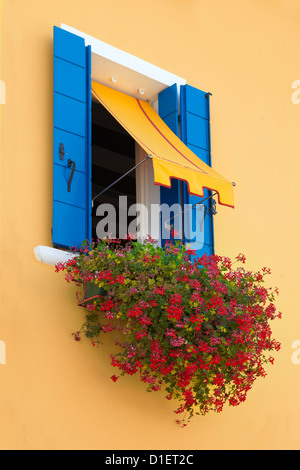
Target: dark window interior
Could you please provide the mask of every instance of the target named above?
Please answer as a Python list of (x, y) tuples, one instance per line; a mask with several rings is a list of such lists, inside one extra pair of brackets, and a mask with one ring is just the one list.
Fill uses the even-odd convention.
[[(104, 107), (100, 103), (93, 101), (92, 104), (92, 196), (93, 198), (104, 189), (128, 171), (135, 166), (135, 141)], [(125, 234), (120, 234), (118, 219), (119, 196), (127, 196), (128, 209), (131, 205), (136, 203), (136, 176), (135, 170), (121, 180), (94, 201), (94, 206), (92, 210), (92, 236), (96, 240), (96, 227), (101, 217), (96, 216), (96, 210), (99, 204), (110, 203), (115, 207), (117, 216), (116, 220), (117, 224), (117, 238)], [(134, 217), (128, 217), (129, 224)]]

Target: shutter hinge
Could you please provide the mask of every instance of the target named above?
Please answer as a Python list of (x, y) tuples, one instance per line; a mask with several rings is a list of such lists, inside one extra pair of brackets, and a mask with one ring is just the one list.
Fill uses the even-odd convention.
[(217, 213), (216, 206), (216, 202), (211, 196), (210, 200), (210, 204), (209, 211), (210, 211), (212, 215), (216, 215)]

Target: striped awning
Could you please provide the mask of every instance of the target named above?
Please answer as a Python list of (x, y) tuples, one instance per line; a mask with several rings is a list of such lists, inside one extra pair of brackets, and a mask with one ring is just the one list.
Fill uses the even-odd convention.
[(92, 82), (92, 94), (111, 114), (135, 140), (152, 158), (154, 173), (154, 183), (162, 186), (171, 187), (171, 178), (182, 180), (186, 182), (190, 194), (202, 197), (205, 188), (216, 191), (219, 203), (234, 208), (233, 185), (205, 163), (186, 146), (171, 130), (148, 103), (105, 86), (96, 82)]

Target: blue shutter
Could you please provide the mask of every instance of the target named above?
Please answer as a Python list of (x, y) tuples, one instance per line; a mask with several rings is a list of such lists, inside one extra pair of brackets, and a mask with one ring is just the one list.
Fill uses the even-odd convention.
[[(210, 137), (210, 125), (209, 94), (188, 85), (182, 85), (180, 92), (181, 118), (181, 138), (186, 145), (202, 160), (211, 167), (211, 155), (210, 150), (211, 146)], [(197, 256), (202, 256), (205, 252), (207, 255), (214, 253), (213, 217), (211, 209), (212, 199), (208, 199), (202, 207), (197, 206), (186, 213), (185, 224), (190, 226), (192, 233), (197, 234), (190, 240), (185, 237), (185, 242), (196, 242), (196, 248)], [(196, 196), (192, 196), (188, 193), (186, 184), (184, 184), (183, 195), (183, 203), (192, 205), (211, 195), (211, 191), (205, 188), (203, 198)], [(188, 231), (186, 225), (184, 231), (186, 236)], [(198, 221), (196, 216), (198, 210)]]
[(80, 246), (83, 241), (91, 238), (91, 48), (85, 46), (84, 39), (54, 26), (54, 101), (53, 166), (53, 212), (52, 241), (54, 246), (69, 248), (69, 247)]
[[(173, 132), (178, 136), (178, 100), (177, 83), (159, 93), (158, 98), (158, 114)], [(171, 179), (171, 188), (167, 188), (162, 186), (160, 188), (160, 205), (166, 204), (171, 207), (175, 204), (180, 204), (180, 182), (175, 179)], [(181, 217), (179, 216), (174, 219), (174, 213), (170, 213), (171, 221), (168, 221), (169, 217), (166, 218), (162, 212), (161, 226), (162, 230), (162, 246), (168, 238), (164, 238), (164, 230), (166, 220), (168, 225), (175, 227)], [(169, 238), (173, 239), (172, 234)]]

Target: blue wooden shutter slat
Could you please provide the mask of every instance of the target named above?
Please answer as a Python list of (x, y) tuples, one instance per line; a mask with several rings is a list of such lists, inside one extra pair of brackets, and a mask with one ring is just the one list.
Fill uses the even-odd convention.
[[(62, 223), (53, 225), (53, 245), (56, 247), (70, 248), (71, 247), (79, 247), (86, 236), (85, 231), (85, 210), (81, 208), (56, 201), (54, 201), (53, 214), (53, 218), (59, 218)], [(66, 231), (66, 226), (68, 227), (68, 231)]]
[(187, 113), (196, 115), (206, 119), (208, 118), (207, 99), (207, 93), (195, 88), (188, 85), (184, 85), (183, 88), (185, 96), (185, 110)]
[(54, 91), (68, 96), (75, 99), (85, 102), (86, 100), (86, 68), (82, 67), (66, 61), (58, 57), (54, 57)]
[(80, 66), (84, 68), (86, 67), (86, 56), (85, 45), (84, 40), (80, 37), (74, 34), (68, 32), (58, 27), (54, 27), (54, 56), (62, 58), (64, 60)]
[[(210, 123), (209, 100), (209, 94), (188, 85), (183, 85), (180, 90), (181, 118), (181, 137), (184, 143), (202, 160), (211, 167), (210, 138)], [(203, 205), (207, 208), (203, 210), (202, 218), (205, 210), (205, 216), (203, 226), (201, 223), (201, 230), (198, 225), (196, 230), (195, 222), (195, 214), (194, 210), (190, 211), (190, 218), (187, 219), (192, 229), (196, 231), (196, 236), (193, 242), (197, 242), (197, 256), (201, 256), (205, 253), (210, 254), (214, 253), (213, 217), (210, 210), (211, 204), (210, 200), (206, 200)], [(191, 196), (188, 192), (185, 183), (183, 186), (183, 203), (192, 205), (211, 195), (211, 191), (205, 189), (203, 199), (196, 196)], [(185, 242), (193, 241), (185, 238)]]
[(85, 138), (86, 130), (86, 126), (85, 122), (86, 118), (86, 107), (85, 103), (75, 100), (66, 96), (55, 93), (54, 98), (54, 126), (55, 128), (64, 130), (77, 135), (81, 136)]
[[(174, 133), (178, 136), (178, 96), (177, 83), (165, 89), (159, 93), (158, 98), (158, 114), (162, 119)], [(180, 182), (175, 179), (171, 179), (171, 188), (167, 188), (162, 186), (160, 188), (160, 201), (161, 205), (166, 203), (170, 208), (174, 204), (180, 204)], [(161, 220), (162, 234), (162, 245), (164, 245), (167, 239), (164, 238), (164, 220)], [(168, 225), (172, 225), (172, 219), (168, 224)], [(174, 217), (173, 212), (170, 217)]]
[(208, 149), (209, 145), (208, 138), (208, 124), (207, 120), (199, 116), (196, 116), (187, 112), (186, 115), (186, 142), (188, 146), (192, 145), (200, 149)]
[[(90, 132), (91, 93), (90, 76), (91, 72), (90, 47), (85, 47), (84, 39), (54, 26), (54, 122), (53, 145), (53, 218), (52, 237), (53, 245), (63, 247), (80, 246), (84, 239), (90, 239), (91, 233), (91, 182), (90, 149), (91, 145)], [(75, 169), (70, 190), (68, 192), (68, 184), (73, 166), (75, 161)], [(64, 148), (64, 157), (60, 156), (59, 152), (61, 143)], [(72, 162), (71, 166), (67, 165), (70, 159)]]

